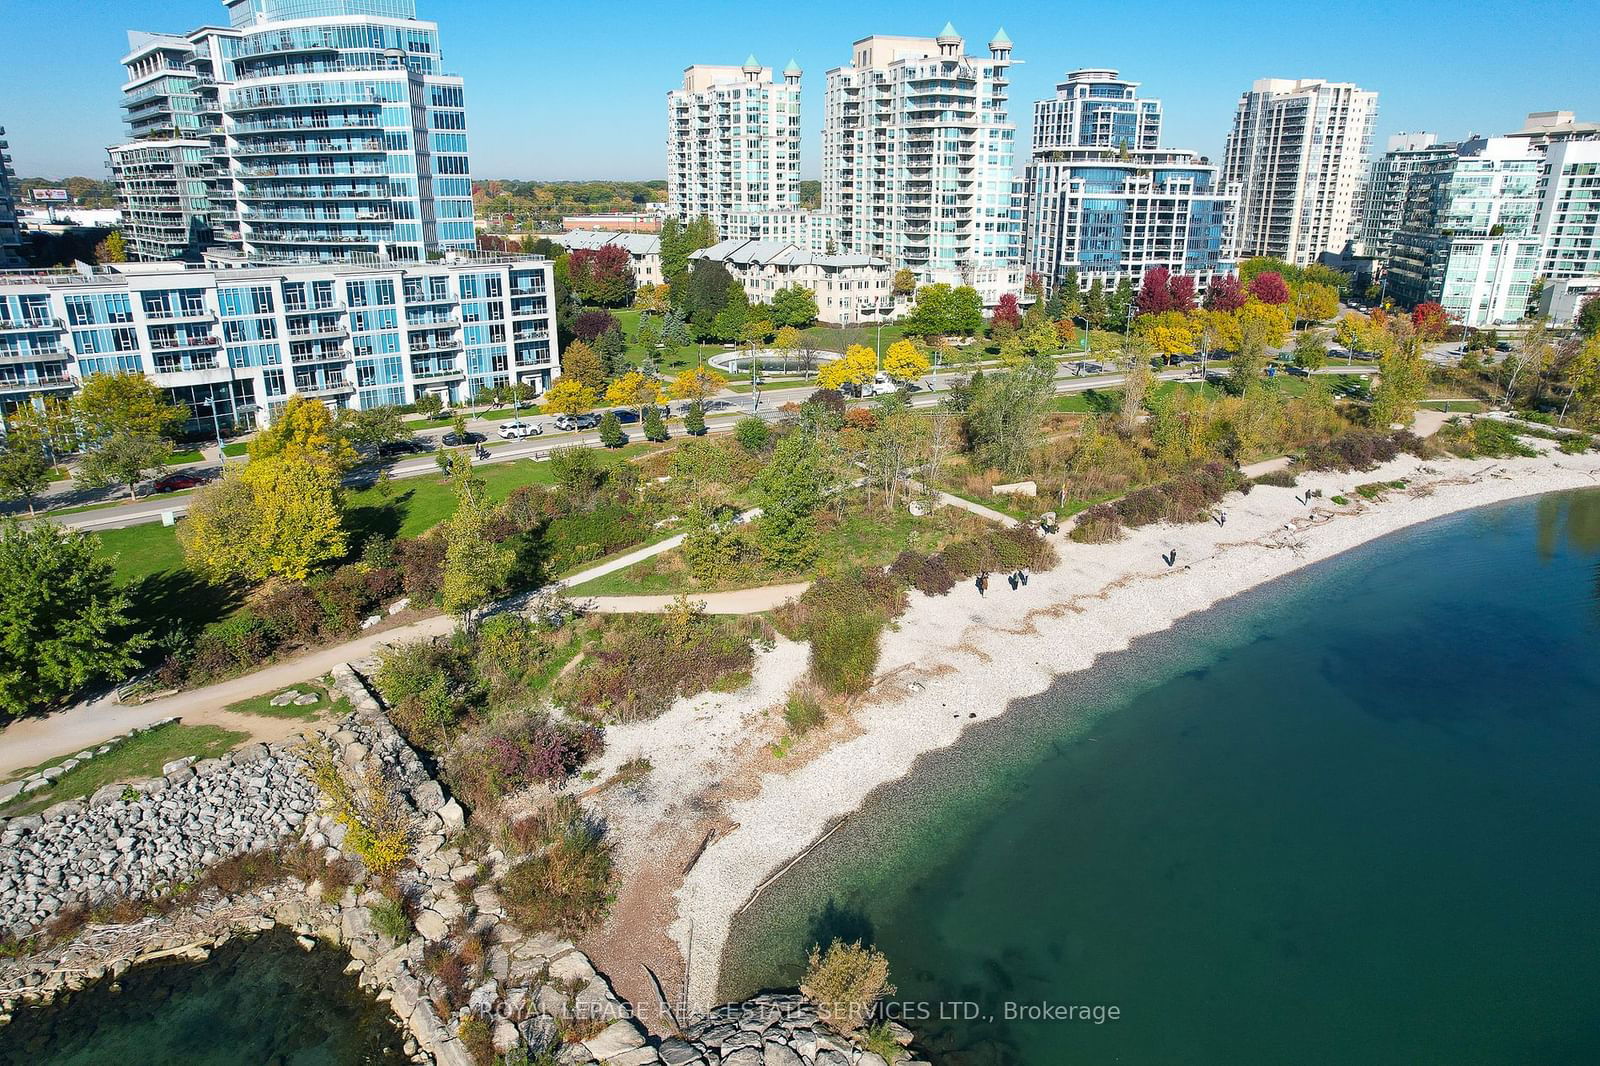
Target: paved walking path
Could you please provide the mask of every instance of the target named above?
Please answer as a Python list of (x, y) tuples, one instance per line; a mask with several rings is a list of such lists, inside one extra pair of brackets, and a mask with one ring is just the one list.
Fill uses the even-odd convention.
[[(810, 586), (810, 582), (799, 582), (715, 593), (691, 594), (689, 600), (704, 603), (708, 614), (753, 614), (773, 609), (803, 594)], [(647, 595), (643, 596), (606, 596), (589, 598), (580, 601), (594, 610), (604, 613), (658, 613), (670, 606), (678, 597), (665, 595)]]
[[(449, 633), (456, 626), (453, 617), (439, 615), (323, 648), (270, 665), (246, 675), (135, 706), (120, 705), (112, 693), (45, 716), (15, 721), (0, 731), (0, 776), (96, 745), (113, 736), (172, 715), (180, 716), (186, 724), (216, 724), (251, 733), (251, 739), (278, 739), (299, 731), (299, 727), (284, 730), (281, 719), (226, 713), (223, 708), (236, 702), (320, 677), (339, 664), (370, 657), (380, 645)], [(678, 534), (569, 576), (558, 583), (570, 587), (614, 572), (679, 546), (685, 538)], [(760, 511), (741, 514), (741, 521), (747, 521)], [(512, 597), (506, 602), (517, 603), (525, 597)]]

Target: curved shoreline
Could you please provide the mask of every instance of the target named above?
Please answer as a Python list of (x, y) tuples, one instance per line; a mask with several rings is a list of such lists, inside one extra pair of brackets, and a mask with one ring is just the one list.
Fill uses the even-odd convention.
[[(731, 805), (727, 813), (737, 827), (709, 846), (676, 893), (678, 914), (670, 932), (690, 966), (688, 998), (692, 1005), (716, 1000), (730, 923), (765, 883), (775, 879), (880, 786), (911, 774), (920, 755), (953, 745), (974, 722), (996, 720), (1017, 700), (1037, 696), (1062, 677), (1092, 669), (1103, 655), (1125, 650), (1136, 638), (1159, 633), (1236, 595), (1386, 535), (1454, 513), (1521, 497), (1600, 485), (1600, 455), (1565, 456), (1555, 452), (1536, 459), (1421, 461), (1405, 455), (1371, 472), (1304, 474), (1297, 489), (1259, 488), (1226, 501), (1227, 525), (1156, 526), (1133, 530), (1122, 542), (1106, 545), (1061, 544), (1062, 563), (1015, 594), (1001, 587), (984, 599), (969, 585), (934, 599), (916, 594), (897, 631), (885, 634), (877, 684), (854, 718), (861, 733), (787, 774), (764, 773), (757, 796)], [(1403, 479), (1409, 484), (1370, 505), (1354, 498), (1353, 485)], [(1306, 488), (1322, 489), (1323, 497), (1310, 509), (1296, 498)], [(1347, 507), (1329, 502), (1343, 490), (1353, 498)], [(1159, 557), (1175, 549), (1180, 554), (1171, 569)]]

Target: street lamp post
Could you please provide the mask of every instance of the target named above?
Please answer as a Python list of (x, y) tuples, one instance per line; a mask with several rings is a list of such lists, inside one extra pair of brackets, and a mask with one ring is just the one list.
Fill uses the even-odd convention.
[(209, 398), (199, 401), (199, 406), (209, 410), (213, 421), (214, 432), (219, 454), (219, 464), (225, 465), (226, 456), (223, 450), (224, 446), (220, 426), (220, 420), (217, 409), (217, 405), (214, 399)]

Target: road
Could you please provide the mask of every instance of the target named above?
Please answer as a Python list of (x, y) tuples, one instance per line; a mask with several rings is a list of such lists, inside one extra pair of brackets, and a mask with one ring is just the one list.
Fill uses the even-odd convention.
[[(509, 410), (468, 421), (470, 430), (489, 437), (489, 458), (478, 461), (480, 466), (538, 457), (562, 446), (603, 446), (597, 432), (554, 432), (549, 419), (522, 412), (516, 417), (547, 427), (543, 436), (502, 442), (495, 437), (498, 425), (513, 418)], [(173, 493), (49, 517), (67, 527), (92, 531), (114, 529), (163, 521), (169, 512), (175, 518), (187, 511), (189, 493)], [(706, 415), (708, 433), (728, 432), (742, 418), (752, 414), (773, 422), (783, 417), (783, 406), (801, 403), (816, 390), (812, 384), (766, 390), (759, 394), (759, 405), (752, 410), (752, 398), (749, 394), (725, 392), (710, 402), (717, 408)], [(1057, 369), (1055, 393), (1069, 394), (1119, 386), (1123, 379), (1122, 373), (1078, 373), (1073, 362)], [(931, 375), (916, 382), (909, 403), (914, 408), (923, 409), (938, 405), (954, 375), (941, 373), (937, 392)], [(387, 469), (392, 480), (438, 474), (438, 465), (431, 452), (391, 464)], [(1156, 376), (1161, 380), (1191, 380), (1199, 373), (1196, 365), (1161, 371)], [(1327, 374), (1370, 374), (1376, 371), (1370, 366), (1334, 366), (1319, 372)], [(367, 485), (377, 476), (377, 468), (367, 467), (352, 475), (351, 484)], [(220, 466), (214, 460), (183, 468), (207, 476), (216, 476)], [(449, 431), (443, 427), (419, 432), (417, 437), (433, 441)]]

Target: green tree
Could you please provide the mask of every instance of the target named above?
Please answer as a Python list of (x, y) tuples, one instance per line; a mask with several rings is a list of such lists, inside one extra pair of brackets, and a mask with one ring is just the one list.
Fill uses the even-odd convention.
[(662, 442), (668, 439), (668, 428), (660, 407), (653, 405), (647, 408), (643, 421), (643, 428), (646, 439), (655, 442)]
[(138, 665), (138, 656), (150, 643), (148, 635), (136, 626), (129, 612), (129, 596), (114, 585), (112, 565), (98, 554), (96, 537), (43, 522), (24, 528), (9, 519), (0, 523), (0, 636), (0, 711), (12, 716), (48, 709), (94, 680), (121, 678)]
[(626, 367), (625, 357), (626, 343), (622, 331), (618, 328), (612, 328), (603, 333), (597, 340), (596, 345), (601, 361), (602, 373), (605, 378), (611, 378), (623, 373)]
[(604, 364), (598, 352), (588, 344), (582, 341), (575, 340), (564, 348), (561, 354), (562, 378), (570, 377), (593, 389), (598, 389), (603, 385), (606, 376)]
[(165, 469), (175, 438), (186, 420), (185, 409), (169, 404), (162, 390), (141, 373), (91, 374), (73, 403), (84, 453), (79, 472), (79, 481), (91, 487), (115, 484), (126, 485), (131, 499), (136, 497), (136, 484), (147, 476), (158, 476)]
[(492, 538), (490, 528), (494, 513), (482, 481), (471, 476), (470, 469), (465, 467), (456, 474), (457, 508), (445, 524), (446, 549), (442, 581), (441, 602), (446, 611), (460, 617), (469, 630), (474, 626), (477, 612), (489, 603), (505, 586), (515, 561), (515, 552), (509, 542)]
[(773, 294), (771, 302), (773, 320), (781, 326), (804, 327), (811, 325), (818, 318), (818, 309), (814, 293), (808, 288), (797, 284), (780, 289)]
[(607, 411), (602, 418), (598, 427), (599, 438), (606, 448), (621, 448), (626, 442), (626, 437), (615, 411)]
[(1092, 280), (1083, 304), (1083, 315), (1092, 329), (1105, 329), (1109, 313), (1107, 300), (1102, 280), (1097, 277)]
[(35, 511), (35, 497), (49, 485), (51, 465), (44, 437), (30, 425), (17, 420), (0, 439), (0, 499), (8, 501), (21, 500), (26, 502), (31, 516)]
[(1300, 334), (1296, 340), (1294, 355), (1295, 364), (1304, 369), (1314, 372), (1322, 369), (1327, 363), (1328, 349), (1326, 339), (1323, 333), (1317, 330), (1306, 330)]
[(747, 416), (742, 418), (735, 424), (733, 434), (736, 441), (746, 452), (753, 455), (762, 452), (767, 446), (771, 437), (771, 429), (767, 422), (755, 416)]
[(817, 441), (812, 434), (797, 430), (784, 434), (774, 450), (771, 459), (754, 480), (757, 500), (763, 511), (757, 523), (757, 536), (763, 555), (770, 565), (778, 569), (797, 570), (809, 564), (816, 555), (816, 536), (814, 513), (824, 497), (825, 479)]
[(967, 437), (983, 461), (1009, 473), (1025, 472), (1033, 448), (1037, 442), (1046, 404), (1053, 392), (1054, 362), (1044, 358), (1032, 360), (1009, 372), (975, 375), (970, 383), (965, 418)]
[(365, 409), (344, 409), (338, 414), (337, 425), (340, 434), (356, 451), (375, 452), (383, 446), (410, 440), (413, 435), (406, 423), (399, 407), (389, 405)]
[(1259, 380), (1269, 361), (1268, 342), (1271, 327), (1261, 319), (1241, 316), (1239, 346), (1231, 361), (1230, 374), (1230, 391), (1241, 396), (1250, 385)]
[(692, 436), (700, 436), (706, 433), (706, 427), (704, 407), (700, 401), (694, 401), (689, 404), (684, 416), (684, 431)]
[(1134, 306), (1135, 293), (1131, 279), (1125, 276), (1120, 278), (1115, 290), (1107, 299), (1107, 329), (1122, 329), (1128, 321), (1129, 312)]
[(1600, 293), (1587, 298), (1582, 304), (1575, 320), (1575, 325), (1581, 335), (1588, 338), (1600, 335)]
[(1410, 425), (1419, 403), (1426, 391), (1427, 371), (1422, 355), (1422, 338), (1405, 319), (1397, 318), (1393, 320), (1394, 331), (1393, 342), (1386, 346), (1379, 360), (1379, 381), (1373, 392), (1371, 420), (1375, 426), (1386, 427), (1392, 424)]

